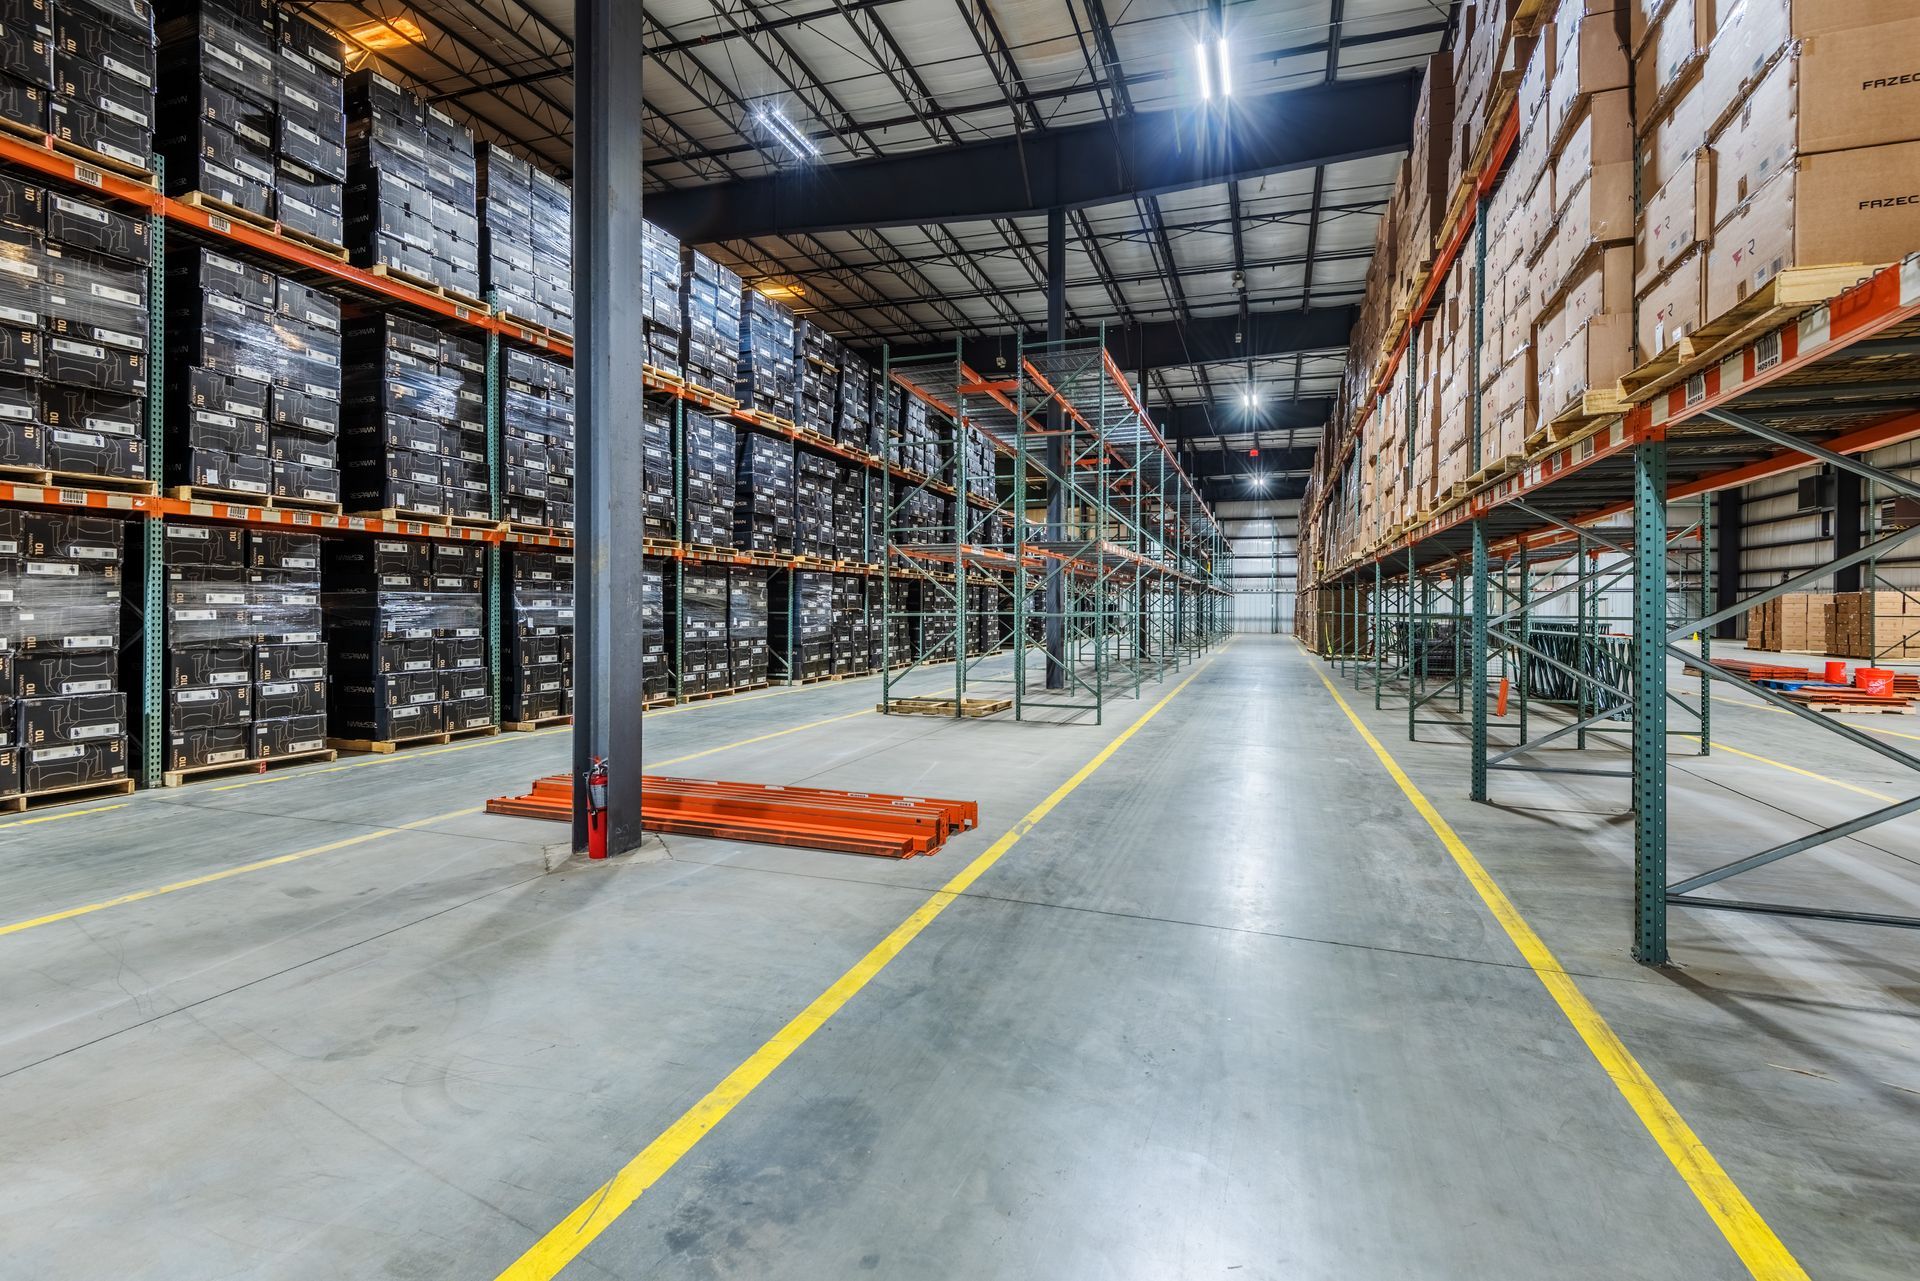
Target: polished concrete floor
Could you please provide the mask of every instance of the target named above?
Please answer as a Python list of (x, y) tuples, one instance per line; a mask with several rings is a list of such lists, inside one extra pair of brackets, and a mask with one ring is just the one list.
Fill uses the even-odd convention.
[[(1506, 893), (1809, 1276), (1864, 1281), (1920, 1274), (1920, 942), (1909, 932), (1715, 913), (1675, 915), (1673, 969), (1648, 971), (1627, 959), (1631, 829), (1624, 779), (1497, 775), (1492, 806), (1467, 803), (1459, 733), (1431, 726), (1409, 743), (1404, 713), (1278, 637), (1245, 637), (1088, 726), (876, 717), (871, 681), (720, 700), (648, 717), (649, 764), (713, 776), (976, 797), (984, 825), (934, 858), (900, 861), (672, 838), (665, 859), (544, 870), (552, 826), (467, 811), (565, 763), (565, 734), (524, 735), (156, 793), (0, 826), (0, 926), (106, 905), (0, 935), (0, 1276), (28, 1278), (494, 1278), (1183, 678), (1195, 677), (580, 1252), (564, 1277), (1505, 1279), (1736, 1278), (1750, 1273), (1445, 850), (1321, 683), (1326, 672)], [(1674, 868), (1693, 871), (1914, 789), (1895, 766), (1758, 707), (1714, 703), (1713, 756), (1674, 758)], [(1920, 913), (1920, 825), (1909, 818), (1758, 874), (1743, 895)], [(1889, 718), (1873, 727), (1920, 747), (1920, 723)]]

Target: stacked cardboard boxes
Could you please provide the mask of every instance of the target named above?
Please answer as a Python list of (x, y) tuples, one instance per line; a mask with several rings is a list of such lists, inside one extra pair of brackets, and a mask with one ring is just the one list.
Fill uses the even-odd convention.
[(1825, 654), (1877, 662), (1920, 658), (1920, 598), (1898, 589), (1836, 593), (1824, 608), (1826, 631)]
[(480, 518), (491, 515), (486, 451), (486, 387), (484, 347), (476, 340), (394, 314), (382, 313), (355, 317), (345, 324), (342, 351), (348, 373), (343, 386), (342, 472), (345, 504), (354, 511), (390, 510)]
[(128, 165), (148, 170), (154, 150), (156, 69), (154, 15), (146, 0), (18, 0), (10, 8), (0, 46), (4, 46), (7, 73), (16, 80), (5, 86), (5, 117)]
[(736, 434), (734, 428), (726, 422), (688, 408), (683, 411), (682, 437), (683, 453), (683, 539), (690, 543), (717, 548), (734, 547), (736, 484)]
[(739, 276), (699, 251), (690, 247), (683, 249), (682, 294), (684, 314), (682, 360), (685, 377), (694, 385), (731, 394), (737, 380), (742, 344), (741, 310), (743, 286)]
[(438, 285), (477, 300), (481, 293), (477, 160), (472, 134), (450, 117), (368, 68), (350, 75), (345, 92), (348, 115), (348, 181), (346, 193), (346, 235), (355, 265), (387, 269), (431, 286)]
[[(500, 403), (499, 446), (502, 469), (502, 510), (507, 519), (566, 530), (573, 527), (575, 386), (572, 368), (549, 358), (511, 347), (504, 349), (504, 378)], [(669, 503), (666, 514), (671, 519), (671, 455), (663, 455), (664, 483), (654, 468), (655, 426), (646, 426), (648, 458), (644, 480), (647, 487), (649, 520), (656, 515), (655, 485), (662, 483)], [(663, 444), (669, 449), (672, 436), (668, 433)]]
[(734, 546), (758, 551), (789, 552), (795, 549), (795, 492), (796, 474), (795, 447), (793, 441), (742, 428), (737, 434), (735, 468)]
[(823, 328), (812, 320), (801, 319), (795, 323), (796, 408), (793, 417), (799, 427), (832, 438), (838, 432), (840, 376), (843, 354), (840, 344)]
[(678, 592), (669, 594), (666, 604), (667, 627), (674, 647), (674, 659), (679, 681), (677, 693), (682, 696), (712, 692), (730, 688), (731, 654), (729, 642), (730, 576), (728, 568), (701, 564), (682, 564)]
[(674, 430), (675, 408), (672, 402), (654, 399), (644, 402), (642, 419), (643, 431), (643, 529), (646, 537), (672, 541), (678, 538), (674, 468)]
[(667, 650), (664, 571), (658, 563), (643, 560), (640, 638), (643, 697), (650, 701), (671, 698), (673, 694), (670, 662)]
[(789, 680), (803, 680), (831, 674), (834, 653), (833, 632), (833, 574), (805, 569), (773, 576), (769, 598), (771, 664), (773, 672)]
[(739, 359), (734, 395), (743, 407), (793, 421), (796, 413), (795, 319), (788, 309), (750, 288), (742, 290)]
[(339, 441), (342, 427), (343, 322), (338, 302), (314, 289), (211, 250), (188, 247), (169, 253), (166, 418), (169, 439), (168, 472), (174, 483), (337, 505), (343, 496)]
[(509, 616), (505, 630), (506, 652), (502, 675), (502, 716), (507, 722), (532, 723), (572, 714), (572, 669), (574, 626), (574, 560), (573, 553), (513, 546), (507, 550), (506, 563)]
[(0, 508), (0, 588), (7, 600), (0, 644), (0, 796), (109, 782), (125, 777), (128, 763), (128, 699), (118, 689), (124, 526), (120, 520)]
[(840, 468), (837, 460), (801, 446), (796, 450), (793, 495), (794, 529), (794, 551), (801, 555), (832, 560), (838, 551), (834, 533), (835, 489)]
[(330, 675), (328, 723), (333, 734), (355, 741), (395, 741), (482, 727), (492, 723), (492, 695), (486, 662), (483, 604), (484, 549), (479, 543), (453, 544), (401, 539), (358, 538), (327, 541), (323, 558), (323, 594)]
[(572, 207), (570, 187), (490, 143), (477, 148), (478, 203), (482, 284), (494, 305), (512, 316), (565, 333), (574, 329), (572, 281)]
[(765, 684), (768, 679), (770, 654), (769, 575), (767, 571), (752, 567), (734, 567), (728, 570), (728, 602), (727, 629), (729, 656), (728, 682), (731, 688), (744, 688)]
[(677, 377), (683, 374), (683, 330), (686, 322), (682, 291), (682, 248), (678, 240), (651, 222), (644, 222), (641, 255), (642, 277), (642, 324), (645, 362), (660, 371)]
[(876, 371), (865, 359), (843, 348), (840, 357), (840, 382), (836, 428), (833, 434), (840, 443), (862, 451), (870, 449), (873, 429), (872, 401)]

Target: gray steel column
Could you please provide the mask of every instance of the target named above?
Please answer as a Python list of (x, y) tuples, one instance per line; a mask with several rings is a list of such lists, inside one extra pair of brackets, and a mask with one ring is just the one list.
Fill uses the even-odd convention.
[[(1743, 501), (1742, 490), (1738, 487), (1721, 491), (1715, 495), (1714, 565), (1714, 611), (1718, 612), (1732, 606), (1740, 599), (1741, 577), (1740, 571), (1744, 538)], [(1732, 640), (1737, 637), (1738, 620), (1729, 616), (1712, 629), (1716, 638)]]
[[(1066, 688), (1064, 575), (1060, 560), (1050, 557), (1045, 584), (1045, 643), (1047, 655), (1045, 683), (1048, 690), (1060, 690)], [(1063, 436), (1064, 417), (1056, 401), (1049, 401), (1045, 465), (1050, 474), (1046, 539), (1057, 544), (1065, 540), (1066, 497), (1063, 480), (1068, 471)], [(1047, 213), (1047, 342), (1057, 344), (1064, 338), (1065, 239), (1065, 209), (1053, 208)]]
[[(1833, 548), (1836, 559), (1858, 552), (1862, 544), (1862, 510), (1863, 498), (1862, 479), (1858, 474), (1836, 468), (1833, 526)], [(1856, 592), (1863, 589), (1861, 566), (1855, 563), (1835, 573), (1834, 587), (1837, 592)]]
[(608, 850), (615, 854), (637, 848), (641, 838), (642, 669), (639, 643), (643, 580), (641, 243), (642, 239), (642, 3), (625, 0), (575, 0), (576, 120), (574, 192), (577, 300), (576, 367), (577, 401), (576, 611), (573, 845), (582, 850), (586, 843), (584, 775), (595, 755), (608, 759)]

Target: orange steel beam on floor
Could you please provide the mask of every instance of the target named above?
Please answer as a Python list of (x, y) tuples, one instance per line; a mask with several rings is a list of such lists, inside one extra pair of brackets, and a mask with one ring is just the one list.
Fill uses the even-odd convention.
[[(645, 830), (901, 858), (936, 853), (951, 836), (978, 826), (978, 803), (867, 792), (648, 775), (642, 778), (642, 822)], [(566, 774), (538, 778), (527, 795), (489, 799), (485, 807), (489, 813), (571, 822), (573, 787)]]

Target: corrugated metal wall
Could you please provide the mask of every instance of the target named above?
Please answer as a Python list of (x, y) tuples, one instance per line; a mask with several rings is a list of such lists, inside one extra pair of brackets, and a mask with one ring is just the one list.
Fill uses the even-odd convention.
[(1289, 634), (1293, 628), (1297, 571), (1298, 500), (1226, 501), (1216, 505), (1216, 515), (1233, 547), (1228, 572), (1234, 593), (1234, 623), (1236, 631)]

